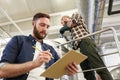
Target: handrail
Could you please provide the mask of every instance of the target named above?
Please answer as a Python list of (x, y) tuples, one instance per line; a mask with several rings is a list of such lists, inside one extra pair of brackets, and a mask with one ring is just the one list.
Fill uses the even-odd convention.
[(62, 44), (59, 44), (58, 47), (60, 47), (66, 44), (70, 43), (74, 41), (80, 40), (87, 37), (101, 33), (107, 31), (112, 30), (115, 41), (116, 44), (118, 49), (119, 55), (120, 57), (120, 47), (118, 43), (119, 43), (119, 42), (115, 29), (112, 27), (108, 27), (110, 28), (105, 28), (101, 30), (97, 31), (93, 33), (91, 33), (82, 37), (78, 38), (80, 39), (75, 39)]
[[(71, 42), (83, 39), (84, 38), (94, 35), (107, 31), (112, 30), (115, 41), (116, 45), (117, 45), (118, 51), (115, 51), (115, 53), (111, 53), (100, 55), (101, 57), (104, 56), (111, 55), (116, 53), (119, 52), (119, 57), (120, 55), (120, 48), (118, 42), (119, 44), (119, 42), (115, 29), (112, 27), (108, 27), (110, 28), (105, 28), (101, 30), (95, 32), (84, 36), (78, 39), (75, 39), (62, 44), (59, 44), (58, 47), (62, 48), (60, 47)], [(116, 65), (110, 66), (108, 66), (96, 68), (91, 69), (87, 70), (79, 71), (78, 73), (86, 72), (91, 71), (102, 69), (107, 68), (113, 67), (120, 66), (120, 64)]]
[(93, 71), (101, 69), (109, 68), (118, 66), (119, 68), (120, 64), (116, 65), (114, 65), (105, 67), (101, 67), (92, 69), (80, 71), (78, 73), (86, 72), (91, 71)]
[[(61, 52), (61, 46), (65, 45), (66, 44), (70, 43), (74, 41), (81, 40), (83, 38), (84, 38), (94, 35), (107, 31), (112, 30), (115, 41), (116, 45), (117, 45), (118, 51), (116, 51), (112, 53), (104, 54), (100, 55), (101, 57), (104, 56), (115, 54), (119, 52), (119, 57), (120, 55), (120, 47), (118, 43), (119, 43), (119, 42), (116, 31), (113, 27), (108, 27), (110, 28), (105, 28), (101, 30), (95, 32), (84, 36), (78, 39), (76, 39), (66, 42), (62, 44), (60, 44), (56, 47), (60, 47), (59, 48)], [(115, 67), (120, 66), (120, 64), (116, 65), (108, 66), (96, 68), (85, 70), (80, 71), (77, 73), (81, 73), (91, 71), (95, 71), (101, 69)]]
[(118, 51), (115, 51), (115, 52), (104, 54), (99, 55), (101, 56), (101, 57), (114, 54), (118, 53)]
[(116, 31), (113, 27), (110, 27), (110, 28), (113, 32), (113, 36), (115, 40), (115, 44), (116, 43), (118, 49), (119, 55), (120, 57), (120, 49), (119, 42)]

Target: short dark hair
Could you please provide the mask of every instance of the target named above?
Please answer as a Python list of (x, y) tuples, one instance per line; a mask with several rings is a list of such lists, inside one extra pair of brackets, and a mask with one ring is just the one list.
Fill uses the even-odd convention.
[(43, 13), (40, 12), (40, 13), (35, 14), (33, 18), (33, 21), (37, 20), (39, 18), (46, 18), (50, 19), (50, 15)]

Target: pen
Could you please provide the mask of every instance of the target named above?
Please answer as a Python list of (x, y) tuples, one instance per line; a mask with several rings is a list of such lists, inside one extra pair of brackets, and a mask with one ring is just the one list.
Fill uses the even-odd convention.
[[(41, 51), (38, 47), (32, 46), (33, 48), (41, 52)], [(51, 54), (51, 58), (54, 59), (54, 58)]]

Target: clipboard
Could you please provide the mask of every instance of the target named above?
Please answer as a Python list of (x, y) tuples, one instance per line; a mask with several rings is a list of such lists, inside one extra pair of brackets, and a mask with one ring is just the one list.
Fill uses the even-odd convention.
[(61, 77), (66, 74), (65, 68), (68, 64), (72, 62), (76, 62), (76, 64), (79, 64), (86, 59), (87, 59), (87, 56), (86, 56), (79, 52), (73, 51), (75, 50), (71, 50), (69, 51), (61, 58), (48, 68), (45, 70), (47, 71), (45, 71), (41, 74), (39, 75), (41, 76), (51, 78), (57, 79)]

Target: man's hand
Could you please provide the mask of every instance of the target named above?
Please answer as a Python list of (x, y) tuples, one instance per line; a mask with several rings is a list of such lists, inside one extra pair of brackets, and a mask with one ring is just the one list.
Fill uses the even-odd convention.
[(69, 64), (68, 64), (66, 68), (67, 75), (73, 75), (77, 73), (78, 73), (78, 67), (76, 63), (74, 62)]
[(38, 67), (42, 65), (44, 63), (48, 63), (51, 59), (52, 54), (51, 54), (49, 50), (45, 51), (42, 51), (38, 54), (37, 58), (33, 61), (35, 63), (33, 64), (37, 66), (35, 67)]

